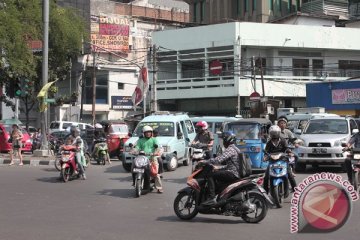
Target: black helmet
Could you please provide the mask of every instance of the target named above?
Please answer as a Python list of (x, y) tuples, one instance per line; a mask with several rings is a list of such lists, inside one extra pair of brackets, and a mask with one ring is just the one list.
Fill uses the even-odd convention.
[(228, 132), (224, 132), (223, 135), (223, 143), (225, 147), (229, 146), (231, 144), (235, 144), (236, 142), (236, 135), (231, 131), (226, 131)]

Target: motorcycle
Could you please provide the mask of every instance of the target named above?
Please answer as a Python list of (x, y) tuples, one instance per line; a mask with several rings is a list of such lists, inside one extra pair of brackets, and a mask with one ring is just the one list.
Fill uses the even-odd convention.
[(78, 148), (72, 145), (66, 145), (61, 148), (61, 156), (60, 163), (61, 167), (60, 176), (64, 183), (65, 182), (69, 181), (70, 178), (75, 176), (78, 171), (78, 170), (75, 158), (76, 157), (76, 153), (78, 150)]
[(108, 157), (108, 147), (106, 138), (100, 138), (93, 143), (98, 145), (96, 145), (96, 150), (95, 154), (94, 159), (99, 165), (105, 165)]
[(197, 143), (191, 145), (192, 149), (191, 158), (192, 165), (191, 172), (195, 171), (194, 170), (194, 165), (199, 161), (204, 160), (206, 156), (206, 152), (208, 148), (207, 144)]
[(132, 166), (132, 171), (133, 177), (135, 180), (134, 184), (136, 197), (140, 197), (143, 191), (143, 190), (148, 189), (149, 191), (150, 187), (150, 173), (149, 169), (150, 163), (149, 158), (145, 155), (143, 151), (140, 151), (138, 155), (133, 159)]
[(359, 191), (360, 189), (360, 148), (344, 148), (343, 151), (346, 151), (350, 153), (346, 156), (351, 159), (352, 173), (352, 181), (351, 183), (354, 187), (355, 191)]
[(209, 191), (207, 185), (207, 174), (215, 168), (208, 163), (204, 164), (199, 163), (196, 167), (195, 171), (188, 177), (187, 182), (188, 187), (180, 190), (174, 201), (174, 210), (176, 215), (183, 220), (189, 220), (195, 217), (198, 213), (205, 214), (215, 214), (220, 215), (240, 217), (245, 221), (249, 223), (257, 223), (263, 220), (267, 213), (269, 206), (273, 204), (263, 188), (260, 185), (263, 179), (262, 175), (253, 175), (236, 181), (230, 184), (225, 184), (217, 183), (216, 192), (218, 195), (216, 204), (212, 206), (201, 204), (208, 199)]
[(287, 170), (289, 162), (289, 156), (285, 153), (272, 153), (268, 155), (269, 159), (269, 176), (270, 190), (270, 194), (274, 200), (275, 205), (281, 209), (283, 200), (289, 196), (289, 186), (288, 175)]

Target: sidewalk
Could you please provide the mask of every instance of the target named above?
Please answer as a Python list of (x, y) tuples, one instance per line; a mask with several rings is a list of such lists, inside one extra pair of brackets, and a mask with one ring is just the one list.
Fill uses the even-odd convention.
[[(31, 154), (27, 153), (24, 153), (23, 156), (23, 164), (26, 165), (34, 166), (45, 165), (54, 165), (55, 163), (55, 156), (39, 157), (35, 157)], [(3, 153), (1, 153), (0, 156), (0, 165), (6, 165), (10, 163), (10, 158), (9, 154)], [(14, 157), (15, 166), (19, 164), (19, 159), (18, 157)]]

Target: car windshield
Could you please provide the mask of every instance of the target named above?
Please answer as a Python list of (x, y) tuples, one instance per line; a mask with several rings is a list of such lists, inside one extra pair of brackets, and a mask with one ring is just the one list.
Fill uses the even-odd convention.
[(316, 120), (313, 120), (309, 121), (309, 122), (305, 130), (304, 129), (304, 134), (347, 134), (348, 132), (348, 128), (347, 121), (342, 119), (320, 119)]
[(128, 134), (129, 130), (128, 131), (128, 126), (125, 124), (112, 124), (110, 127), (109, 132), (112, 133), (121, 133)]
[(52, 122), (50, 125), (50, 129), (58, 129), (60, 124), (57, 122)]
[(158, 132), (158, 136), (175, 136), (174, 123), (172, 122), (143, 122), (139, 123), (134, 132), (134, 136), (136, 136), (138, 137), (142, 135), (142, 128), (145, 126), (149, 126), (151, 127)]
[(233, 124), (231, 123), (227, 125), (224, 131), (232, 131), (236, 135), (238, 139), (260, 139), (260, 125), (256, 124), (248, 123), (250, 124), (239, 124), (237, 123)]

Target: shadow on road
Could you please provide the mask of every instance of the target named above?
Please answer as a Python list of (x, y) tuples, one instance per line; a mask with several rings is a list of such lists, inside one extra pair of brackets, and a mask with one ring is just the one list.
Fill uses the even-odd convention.
[(115, 197), (126, 198), (126, 199), (130, 198), (134, 198), (135, 192), (133, 189), (134, 188), (129, 187), (128, 189), (105, 189), (101, 191), (97, 192), (97, 194), (102, 195)]
[(41, 170), (48, 172), (60, 172), (56, 169), (55, 168), (55, 167), (51, 168), (44, 168)]
[(186, 185), (187, 179), (187, 177), (179, 178), (167, 178), (166, 176), (161, 180), (164, 182), (168, 182), (173, 183), (182, 184)]
[(105, 167), (107, 167), (105, 171), (105, 173), (127, 173), (122, 166), (123, 165), (105, 165)]
[(166, 222), (198, 222), (205, 223), (224, 224), (232, 224), (247, 223), (241, 219), (238, 218), (224, 219), (209, 218), (203, 217), (195, 217), (194, 219), (185, 221), (180, 219), (174, 215), (175, 216), (165, 216), (159, 217), (155, 220), (157, 221)]
[(299, 172), (297, 173), (306, 174), (311, 174), (323, 172), (341, 173), (344, 173), (344, 170), (339, 166), (327, 166), (323, 165), (325, 166), (313, 166), (307, 167), (305, 172)]
[(50, 177), (38, 178), (37, 181), (51, 183), (60, 183), (62, 182), (60, 178), (58, 177), (60, 176), (55, 176), (57, 177)]

